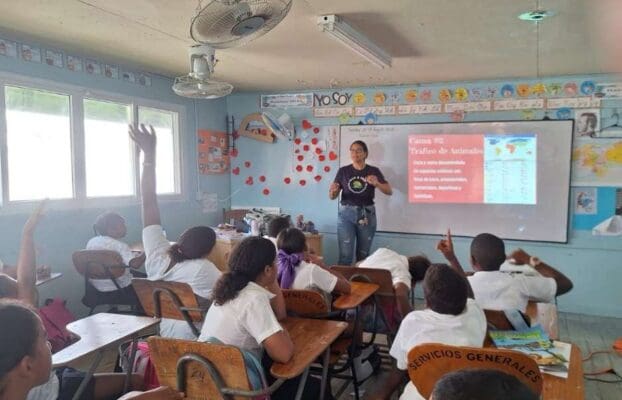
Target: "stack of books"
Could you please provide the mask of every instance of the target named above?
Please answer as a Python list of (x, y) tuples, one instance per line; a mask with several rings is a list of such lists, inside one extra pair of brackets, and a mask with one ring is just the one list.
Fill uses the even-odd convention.
[(528, 329), (517, 331), (490, 331), (489, 333), (496, 347), (514, 350), (527, 354), (534, 359), (540, 368), (541, 372), (563, 378), (568, 378), (569, 363), (571, 350), (571, 345), (567, 343), (556, 341), (552, 341), (540, 325)]

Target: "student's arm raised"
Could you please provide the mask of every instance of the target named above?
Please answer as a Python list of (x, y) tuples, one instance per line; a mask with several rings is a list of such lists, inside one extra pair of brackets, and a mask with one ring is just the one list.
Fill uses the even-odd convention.
[(513, 259), (516, 264), (523, 265), (530, 265), (538, 272), (545, 277), (553, 278), (556, 282), (557, 287), (556, 296), (562, 295), (570, 291), (573, 287), (572, 281), (562, 273), (556, 269), (543, 262), (539, 259), (530, 255), (525, 251), (519, 248), (510, 254), (509, 259)]
[[(449, 263), (450, 267), (453, 269), (466, 279), (468, 278), (463, 268), (455, 255), (452, 237), (451, 234), (450, 229), (448, 229), (445, 239), (441, 239), (437, 245), (437, 250), (441, 252), (445, 257)], [(467, 279), (468, 297), (470, 298), (474, 298), (474, 294), (471, 287)]]
[(36, 262), (34, 236), (34, 232), (43, 214), (43, 210), (46, 202), (45, 200), (38, 205), (25, 224), (23, 228), (20, 250), (17, 266), (17, 298), (22, 301), (36, 307), (37, 294), (36, 289)]
[(143, 152), (144, 157), (143, 162), (143, 167), (141, 179), (142, 219), (144, 227), (161, 224), (160, 214), (157, 200), (155, 167), (156, 157), (156, 134), (152, 126), (148, 130), (142, 123), (139, 128), (129, 125), (129, 135), (136, 144)]

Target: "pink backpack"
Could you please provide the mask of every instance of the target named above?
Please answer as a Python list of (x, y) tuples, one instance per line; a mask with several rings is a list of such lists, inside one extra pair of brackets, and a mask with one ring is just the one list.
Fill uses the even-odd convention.
[(75, 320), (75, 316), (66, 308), (66, 301), (60, 298), (55, 298), (53, 299), (47, 299), (44, 306), (39, 309), (39, 313), (48, 336), (48, 340), (51, 344), (53, 353), (57, 352), (74, 342), (74, 337), (66, 328), (67, 324)]
[[(150, 357), (150, 352), (148, 344), (146, 341), (138, 341), (134, 364), (131, 369), (132, 373), (143, 376), (144, 390), (149, 390), (154, 389), (160, 386), (155, 367)], [(129, 368), (130, 370), (129, 363), (131, 348), (131, 342), (126, 342), (120, 346), (120, 365), (125, 373)]]

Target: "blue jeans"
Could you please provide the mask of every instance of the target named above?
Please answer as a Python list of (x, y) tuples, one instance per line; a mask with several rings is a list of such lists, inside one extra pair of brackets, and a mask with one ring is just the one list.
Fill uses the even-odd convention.
[[(354, 250), (356, 244), (356, 261), (360, 261), (368, 256), (376, 229), (376, 214), (374, 206), (361, 207), (345, 205), (340, 205), (338, 217), (338, 229), (337, 229), (339, 249), (339, 259), (338, 264), (343, 265), (351, 265), (353, 260)], [(367, 224), (362, 224), (358, 222), (367, 217)]]

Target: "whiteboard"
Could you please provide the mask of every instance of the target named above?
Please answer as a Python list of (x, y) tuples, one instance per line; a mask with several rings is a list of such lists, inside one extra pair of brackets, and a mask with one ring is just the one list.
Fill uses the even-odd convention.
[(529, 121), (375, 125), (347, 125), (340, 128), (340, 166), (350, 165), (349, 145), (356, 140), (363, 140), (369, 148), (367, 163), (380, 169), (393, 188), (393, 196), (385, 196), (377, 189), (375, 198), (379, 231), (402, 233), (431, 234), (444, 234), (449, 227), (454, 235), (471, 237), (486, 232), (508, 239), (567, 243), (570, 175), (573, 123), (572, 119), (571, 120)]

